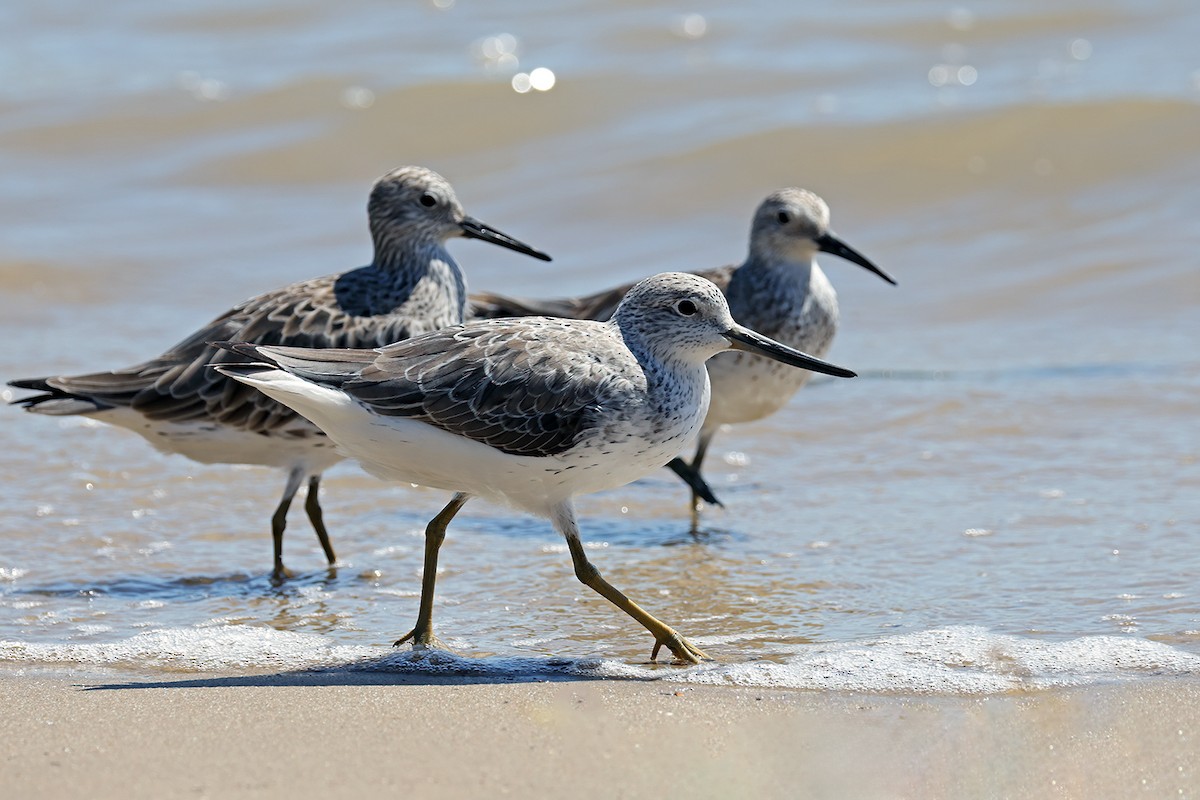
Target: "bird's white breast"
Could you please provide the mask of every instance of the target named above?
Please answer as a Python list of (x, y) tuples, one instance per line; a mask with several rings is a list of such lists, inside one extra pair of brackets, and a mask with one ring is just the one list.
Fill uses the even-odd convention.
[[(708, 368), (712, 386), (712, 399), (705, 428), (714, 428), (721, 425), (748, 422), (764, 418), (780, 410), (811, 377), (811, 372), (782, 364), (767, 358), (743, 352), (721, 353), (708, 361)], [(793, 303), (765, 304), (747, 307), (734, 314), (737, 321), (777, 341), (817, 357), (823, 357), (828, 351), (837, 328), (838, 312), (836, 293), (823, 272), (814, 263), (806, 288), (798, 289)]]

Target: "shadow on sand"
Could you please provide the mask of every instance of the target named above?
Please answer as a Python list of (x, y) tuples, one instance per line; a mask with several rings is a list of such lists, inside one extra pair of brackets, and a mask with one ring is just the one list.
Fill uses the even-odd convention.
[(682, 670), (696, 668), (659, 662), (632, 665), (596, 658), (571, 659), (559, 658), (468, 658), (441, 650), (407, 650), (341, 664), (271, 673), (190, 678), (133, 680), (117, 683), (98, 683), (80, 686), (84, 691), (234, 687), (354, 686), (396, 685), (401, 686), (507, 684), (611, 680), (650, 681), (671, 678)]

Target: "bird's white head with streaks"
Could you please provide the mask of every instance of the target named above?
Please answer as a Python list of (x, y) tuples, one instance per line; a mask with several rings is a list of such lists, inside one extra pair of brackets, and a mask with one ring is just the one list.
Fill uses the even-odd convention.
[(695, 275), (683, 273), (661, 273), (638, 282), (627, 293), (614, 314), (613, 320), (632, 350), (641, 349), (647, 353), (666, 360), (680, 359), (702, 363), (712, 356), (730, 347), (725, 333), (735, 324), (723, 294), (712, 282)]
[(820, 240), (829, 232), (830, 212), (824, 200), (812, 192), (797, 188), (785, 188), (776, 191), (765, 198), (756, 210), (752, 223), (750, 239), (750, 259), (767, 263), (792, 262), (807, 262), (813, 259), (820, 248)]
[(419, 166), (403, 166), (388, 172), (374, 183), (368, 202), (368, 214), (370, 227), (375, 246), (376, 263), (381, 265), (415, 251), (435, 249), (442, 253), (444, 243), (453, 236), (484, 240), (544, 260), (550, 260), (548, 256), (466, 214), (449, 182), (435, 171)]
[(640, 281), (624, 296), (612, 319), (630, 350), (640, 357), (644, 355), (665, 362), (700, 364), (724, 350), (740, 350), (754, 353), (794, 366), (841, 377), (853, 377), (854, 373), (780, 344), (733, 321), (725, 296), (711, 281), (696, 275), (684, 273), (662, 273)]
[(368, 204), (368, 213), (372, 235), (376, 242), (377, 251), (390, 249), (379, 245), (400, 240), (431, 245), (441, 244), (453, 236), (462, 235), (460, 224), (466, 215), (449, 182), (436, 172), (419, 166), (404, 166), (391, 171), (376, 180), (372, 188)]

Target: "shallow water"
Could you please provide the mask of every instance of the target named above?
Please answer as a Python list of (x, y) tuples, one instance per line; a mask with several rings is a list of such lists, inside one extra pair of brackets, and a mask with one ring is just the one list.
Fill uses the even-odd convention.
[[(1200, 177), (1200, 10), (1190, 3), (1125, 1), (1036, 8), (1023, 3), (857, 5), (854, 12), (817, 4), (523, 4), (504, 12), (479, 5), (225, 5), (183, 11), (154, 4), (17, 6), (0, 11), (7, 44), (0, 52), (0, 321), (6, 378), (124, 366), (156, 353), (234, 302), (285, 282), (363, 264), (370, 256), (363, 209), (371, 179), (398, 163), (426, 163), (451, 179), (469, 212), (556, 256), (548, 265), (469, 241), (451, 245), (475, 288), (541, 295), (588, 291), (660, 270), (705, 268), (742, 258), (752, 207), (771, 189), (802, 184), (829, 200), (837, 233), (901, 280), (894, 288), (829, 257), (822, 264), (840, 292), (843, 325), (830, 357), (863, 373), (857, 381), (815, 381), (778, 416), (718, 437), (708, 472), (728, 508), (706, 512), (699, 537), (688, 534), (684, 495), (667, 472), (579, 502), (584, 534), (604, 575), (720, 660), (685, 674), (691, 679), (794, 686), (973, 692), (1197, 670), (1200, 659), (1200, 439), (1196, 411), (1200, 389), (1197, 182)], [(417, 661), (388, 647), (416, 615), (423, 524), (446, 500), (440, 492), (383, 485), (345, 464), (326, 477), (326, 514), (342, 563), (330, 573), (298, 506), (285, 545), (296, 580), (271, 586), (268, 523), (283, 477), (268, 470), (204, 467), (153, 452), (138, 438), (85, 421), (36, 418), (5, 409), (0, 457), (0, 663), (23, 668), (62, 664), (171, 671), (329, 667), (476, 670), (494, 674), (684, 676), (644, 667), (650, 637), (575, 581), (564, 545), (548, 524), (476, 501), (455, 521), (443, 552), (436, 618), (440, 635), (465, 658)], [(539, 66), (554, 70), (552, 90), (515, 93), (510, 78)], [(482, 55), (502, 32), (516, 37), (518, 64)]]

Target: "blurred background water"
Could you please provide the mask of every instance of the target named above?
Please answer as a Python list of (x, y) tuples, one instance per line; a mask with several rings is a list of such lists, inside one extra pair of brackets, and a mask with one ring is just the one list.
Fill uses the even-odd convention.
[[(776, 417), (719, 436), (708, 473), (728, 508), (706, 512), (698, 539), (688, 535), (684, 494), (667, 472), (580, 502), (581, 525), (605, 576), (719, 657), (728, 676), (747, 663), (793, 664), (849, 646), (896, 657), (847, 666), (859, 674), (928, 662), (924, 685), (956, 687), (951, 675), (1067, 675), (1194, 669), (1200, 654), (1199, 390), (1200, 6), (1182, 0), (952, 3), (582, 2), (234, 3), (62, 2), (0, 7), (0, 330), (4, 379), (120, 367), (152, 356), (232, 304), (269, 288), (369, 261), (364, 205), (371, 180), (396, 164), (426, 164), (450, 178), (469, 212), (556, 256), (550, 265), (465, 241), (451, 244), (473, 287), (536, 296), (586, 292), (662, 270), (707, 268), (743, 258), (752, 208), (772, 189), (798, 184), (826, 197), (837, 233), (901, 280), (895, 289), (829, 256), (822, 263), (841, 294), (842, 328), (830, 357), (863, 373), (858, 381), (814, 383)], [(300, 578), (272, 588), (266, 518), (282, 487), (278, 472), (197, 465), (153, 452), (137, 437), (79, 420), (34, 418), (4, 409), (0, 461), (0, 662), (114, 664), (159, 669), (270, 667), (295, 643), (294, 666), (318, 662), (342, 646), (351, 658), (384, 657), (416, 613), (423, 525), (446, 499), (434, 491), (382, 485), (347, 464), (327, 476), (326, 513), (343, 564), (330, 575), (302, 514), (294, 513), (284, 555)], [(468, 656), (645, 660), (649, 637), (574, 580), (565, 547), (546, 523), (477, 502), (456, 519), (443, 552), (437, 615), (440, 636)], [(766, 677), (741, 677), (814, 686), (808, 673)]]

